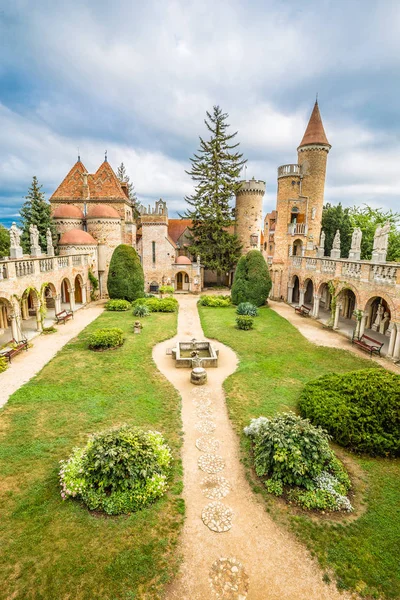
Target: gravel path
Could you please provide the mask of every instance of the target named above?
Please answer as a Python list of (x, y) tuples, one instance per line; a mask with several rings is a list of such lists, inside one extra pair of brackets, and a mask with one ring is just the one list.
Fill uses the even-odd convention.
[(376, 357), (372, 357), (366, 352), (351, 344), (348, 338), (338, 332), (328, 329), (324, 329), (322, 324), (314, 319), (300, 316), (295, 312), (293, 307), (285, 303), (268, 300), (268, 304), (273, 310), (286, 319), (299, 330), (302, 335), (310, 341), (318, 345), (343, 349), (354, 353), (361, 357), (374, 361), (383, 367), (396, 373), (400, 373), (400, 367), (388, 359)]
[(81, 309), (74, 314), (74, 318), (65, 324), (56, 325), (57, 333), (45, 335), (41, 335), (35, 338), (30, 342), (33, 345), (27, 352), (23, 351), (13, 359), (7, 370), (0, 374), (0, 407), (4, 406), (11, 394), (15, 392), (19, 387), (26, 383), (44, 367), (47, 362), (51, 360), (60, 349), (90, 323), (100, 315), (104, 309), (103, 304), (91, 304)]
[(180, 307), (177, 336), (153, 348), (153, 357), (159, 369), (173, 384), (181, 394), (184, 438), (182, 456), (184, 471), (184, 496), (186, 507), (186, 518), (179, 550), (183, 556), (182, 567), (165, 595), (168, 600), (206, 600), (216, 598), (234, 600), (344, 600), (351, 596), (339, 593), (333, 585), (327, 586), (322, 580), (322, 573), (303, 546), (287, 531), (278, 527), (266, 512), (263, 504), (251, 490), (239, 459), (238, 437), (233, 430), (228, 417), (222, 385), (225, 378), (235, 371), (237, 364), (236, 355), (231, 349), (217, 342), (212, 343), (220, 350), (219, 367), (208, 369), (208, 383), (200, 388), (190, 383), (190, 369), (176, 369), (172, 357), (166, 354), (166, 350), (175, 346), (177, 340), (204, 339), (196, 304), (198, 298), (191, 296), (178, 297)]

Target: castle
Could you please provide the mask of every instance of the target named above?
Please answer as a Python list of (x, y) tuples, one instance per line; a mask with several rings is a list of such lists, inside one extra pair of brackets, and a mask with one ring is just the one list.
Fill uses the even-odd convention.
[[(137, 217), (128, 193), (127, 184), (119, 181), (106, 158), (94, 174), (89, 174), (79, 158), (50, 198), (51, 207), (58, 233), (59, 256), (54, 256), (51, 249), (44, 255), (39, 247), (32, 249), (31, 255), (22, 257), (19, 249), (12, 249), (13, 259), (0, 261), (0, 334), (18, 339), (22, 334), (23, 322), (36, 315), (36, 327), (40, 329), (38, 314), (41, 302), (45, 302), (50, 313), (64, 307), (76, 308), (88, 301), (90, 292), (89, 269), (99, 278), (101, 298), (107, 295), (106, 283), (110, 261), (115, 247), (122, 243), (131, 245), (136, 249), (143, 265), (146, 291), (156, 292), (161, 285), (172, 285), (176, 291), (199, 293), (207, 283), (216, 282), (216, 274), (205, 270), (199, 257), (190, 256), (188, 251), (191, 221), (186, 219), (169, 219), (166, 203), (160, 199), (153, 208), (141, 206)], [(254, 179), (240, 182), (235, 205), (235, 221), (230, 230), (238, 235), (244, 254), (253, 248), (261, 251), (270, 267), (272, 282), (271, 298), (307, 306), (315, 319), (334, 308), (334, 329), (346, 320), (361, 333), (369, 329), (386, 341), (386, 354), (396, 360), (400, 359), (400, 268), (397, 263), (386, 263), (385, 236), (382, 231), (371, 261), (361, 261), (359, 252), (360, 238), (354, 234), (350, 257), (341, 257), (340, 240), (335, 238), (335, 246), (327, 258), (324, 254), (321, 226), (327, 161), (330, 148), (316, 101), (304, 135), (297, 149), (297, 163), (278, 166), (278, 185), (276, 209), (263, 218), (264, 181)], [(233, 273), (225, 273), (224, 284), (232, 284)], [(360, 322), (352, 324), (355, 309), (360, 314)], [(37, 291), (45, 286), (43, 300)]]

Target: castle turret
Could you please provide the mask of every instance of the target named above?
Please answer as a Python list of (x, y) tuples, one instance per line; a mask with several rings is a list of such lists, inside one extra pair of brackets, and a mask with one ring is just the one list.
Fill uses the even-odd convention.
[(263, 229), (263, 212), (262, 208), (266, 185), (264, 181), (254, 179), (240, 182), (240, 186), (236, 194), (235, 217), (235, 232), (239, 239), (242, 246), (242, 253), (245, 254), (250, 250), (255, 249), (261, 250), (261, 237)]

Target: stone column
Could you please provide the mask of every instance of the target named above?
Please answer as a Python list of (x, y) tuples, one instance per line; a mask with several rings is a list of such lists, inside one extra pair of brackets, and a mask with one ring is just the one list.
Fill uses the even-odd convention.
[(400, 358), (400, 323), (398, 323), (392, 328), (394, 329), (396, 328), (397, 333), (395, 342), (394, 346), (393, 357), (394, 360), (399, 360)]
[(58, 293), (55, 297), (55, 313), (57, 314), (61, 312), (61, 295), (59, 294)]
[(339, 319), (340, 311), (340, 307), (341, 307), (339, 303), (336, 304), (334, 320), (333, 329), (338, 329)]
[(304, 288), (300, 288), (299, 291), (299, 306), (303, 305), (304, 304), (304, 300), (305, 290)]
[(387, 357), (391, 358), (393, 355), (394, 348), (396, 339), (396, 332), (397, 334), (396, 328), (393, 323), (393, 325), (390, 336), (388, 349), (387, 356)]
[(359, 335), (360, 339), (364, 333), (366, 326), (368, 314), (366, 313), (363, 314), (360, 324)]
[(36, 311), (36, 327), (38, 332), (41, 332), (43, 329), (39, 307), (40, 306), (37, 306)]
[(70, 307), (71, 311), (74, 311), (75, 309), (75, 288), (70, 287), (72, 288), (69, 290), (70, 300)]
[(319, 317), (320, 300), (320, 296), (318, 295), (314, 295), (314, 303), (313, 307), (312, 316), (316, 319), (320, 318)]
[(20, 337), (18, 328), (17, 323), (17, 319), (15, 315), (11, 315), (11, 329), (12, 337), (16, 342), (20, 341)]
[(81, 290), (82, 288), (82, 304), (85, 305), (87, 304), (87, 285), (82, 285)]
[(372, 303), (368, 308), (367, 316), (366, 327), (368, 329), (370, 329), (372, 324), (371, 322), (372, 320)]
[(293, 301), (293, 286), (288, 285), (288, 292), (287, 297), (287, 301), (290, 305)]

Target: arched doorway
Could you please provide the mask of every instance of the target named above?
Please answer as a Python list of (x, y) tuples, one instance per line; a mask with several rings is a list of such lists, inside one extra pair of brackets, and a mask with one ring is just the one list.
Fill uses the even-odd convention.
[(302, 256), (303, 252), (303, 244), (301, 240), (299, 239), (297, 239), (293, 244), (293, 256)]
[(33, 336), (37, 331), (41, 331), (41, 320), (39, 312), (40, 304), (38, 293), (33, 288), (27, 288), (22, 295), (20, 306), (22, 319), (21, 324), (21, 331), (24, 337), (29, 338)]
[(296, 304), (298, 304), (300, 295), (300, 284), (299, 279), (297, 275), (295, 275), (292, 280), (293, 286), (292, 302)]
[(56, 298), (57, 294), (55, 286), (52, 283), (48, 283), (43, 291), (43, 300), (46, 311), (44, 326), (49, 327), (55, 319), (56, 309)]
[(0, 298), (0, 347), (9, 342), (14, 337), (11, 328), (11, 316), (12, 308), (10, 302), (4, 298)]
[(356, 311), (356, 297), (354, 293), (351, 289), (346, 289), (341, 292), (340, 297), (340, 302), (342, 307), (341, 312), (342, 317), (346, 319), (355, 319), (354, 314), (355, 309)]
[(388, 303), (383, 297), (374, 297), (369, 299), (366, 305), (365, 310), (367, 314), (366, 325), (366, 329), (370, 329), (383, 335), (388, 334), (390, 335), (391, 327), (391, 311)]
[(72, 308), (71, 305), (71, 292), (70, 294), (71, 286), (69, 280), (65, 278), (62, 282), (61, 285), (61, 305), (62, 309), (66, 309), (69, 310)]
[(178, 272), (176, 276), (176, 287), (177, 291), (188, 291), (189, 289), (189, 276), (187, 273), (183, 272)]
[(327, 283), (322, 283), (319, 289), (320, 299), (320, 308), (323, 310), (330, 311), (331, 307), (331, 296), (328, 285)]
[(312, 305), (314, 300), (314, 285), (312, 280), (308, 279), (305, 283), (305, 287), (304, 302), (306, 304)]
[(74, 292), (75, 302), (77, 304), (82, 304), (83, 302), (83, 297), (82, 282), (81, 278), (78, 274), (75, 278), (74, 286), (75, 290)]

